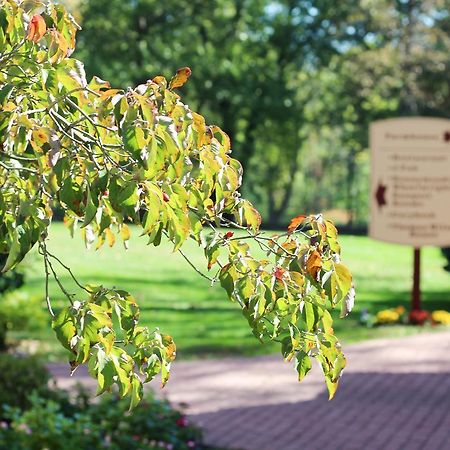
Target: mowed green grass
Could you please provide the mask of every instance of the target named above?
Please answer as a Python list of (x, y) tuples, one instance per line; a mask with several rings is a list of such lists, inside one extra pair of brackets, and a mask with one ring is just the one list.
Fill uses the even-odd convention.
[[(54, 223), (50, 233), (49, 249), (71, 267), (82, 284), (92, 283), (129, 290), (137, 299), (141, 307), (141, 322), (151, 328), (158, 326), (164, 332), (173, 336), (178, 346), (178, 357), (215, 357), (235, 354), (250, 355), (278, 352), (278, 344), (260, 344), (252, 335), (246, 320), (241, 314), (238, 306), (230, 302), (219, 285), (211, 286), (192, 269), (179, 254), (173, 254), (169, 245), (165, 243), (159, 247), (147, 246), (144, 238), (140, 238), (134, 228), (129, 250), (125, 251), (120, 241), (112, 248), (105, 246), (97, 251), (86, 251), (80, 235), (72, 239), (62, 224)], [(356, 306), (352, 314), (344, 319), (338, 319), (336, 311), (335, 331), (344, 344), (371, 338), (397, 336), (431, 329), (406, 326), (382, 327), (371, 329), (358, 325), (359, 314), (363, 307), (374, 313), (384, 308), (409, 305), (412, 271), (412, 248), (377, 242), (366, 237), (342, 236), (343, 260), (353, 272), (357, 291)], [(443, 270), (444, 261), (438, 248), (424, 248), (422, 255), (422, 281), (424, 308), (429, 310), (440, 309), (450, 309), (450, 275)], [(44, 296), (43, 262), (35, 252), (25, 259), (27, 281), (24, 290), (35, 296)], [(33, 338), (42, 339), (47, 345), (51, 354), (57, 357), (62, 355), (49, 327), (38, 334), (28, 335)], [(182, 248), (198, 268), (205, 268), (204, 256), (194, 243), (188, 243)], [(61, 306), (65, 300), (53, 280), (49, 286), (54, 305)], [(60, 278), (71, 293), (77, 291), (68, 274), (62, 267), (58, 267)]]

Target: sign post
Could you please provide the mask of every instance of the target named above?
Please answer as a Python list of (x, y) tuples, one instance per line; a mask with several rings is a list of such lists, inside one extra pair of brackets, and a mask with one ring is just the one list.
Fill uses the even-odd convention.
[(450, 245), (450, 120), (446, 119), (418, 117), (383, 120), (373, 123), (370, 130), (371, 166), (371, 211), (369, 234), (372, 238), (384, 241), (413, 246), (414, 252), (412, 303), (412, 311), (421, 310), (420, 275), (420, 250), (422, 246), (438, 246), (442, 247)]
[(421, 252), (420, 248), (414, 248), (413, 278), (412, 300), (411, 311), (421, 310), (421, 292), (420, 288), (421, 258)]

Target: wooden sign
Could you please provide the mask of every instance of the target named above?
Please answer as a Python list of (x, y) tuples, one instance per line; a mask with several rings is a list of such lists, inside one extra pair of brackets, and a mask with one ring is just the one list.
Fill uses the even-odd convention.
[(436, 118), (417, 117), (384, 120), (373, 123), (370, 129), (371, 169), (371, 213), (369, 229), (369, 235), (376, 239), (389, 242), (410, 245), (416, 248), (427, 245), (438, 246), (450, 246), (450, 120)]

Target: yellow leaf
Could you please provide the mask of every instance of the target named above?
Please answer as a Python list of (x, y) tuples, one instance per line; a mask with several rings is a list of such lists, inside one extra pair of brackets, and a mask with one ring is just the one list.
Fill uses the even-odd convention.
[(105, 231), (106, 236), (108, 241), (109, 246), (112, 247), (114, 246), (115, 242), (115, 237), (113, 233), (110, 228), (106, 228)]
[(123, 224), (120, 231), (122, 239), (124, 243), (125, 248), (128, 249), (128, 242), (131, 236), (130, 230), (128, 226), (125, 224)]
[(176, 74), (170, 81), (169, 85), (169, 89), (175, 89), (181, 87), (186, 83), (192, 72), (190, 68), (189, 67), (186, 67), (178, 69)]

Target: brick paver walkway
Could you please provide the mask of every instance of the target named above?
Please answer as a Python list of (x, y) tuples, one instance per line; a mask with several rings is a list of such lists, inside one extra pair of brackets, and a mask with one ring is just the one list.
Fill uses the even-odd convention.
[[(394, 450), (450, 450), (450, 331), (419, 335), (398, 339), (372, 341), (345, 347), (348, 364), (334, 401), (328, 402), (320, 372), (317, 366), (302, 383), (298, 384), (292, 366), (283, 363), (278, 356), (184, 362), (174, 363), (172, 379), (164, 390), (173, 403), (187, 402), (189, 417), (204, 428), (207, 442), (218, 446), (247, 450), (369, 450), (373, 449)], [(63, 374), (68, 372), (60, 366), (54, 366), (53, 370), (62, 386), (67, 386), (74, 382)], [(79, 372), (77, 379), (86, 381), (85, 372)]]

